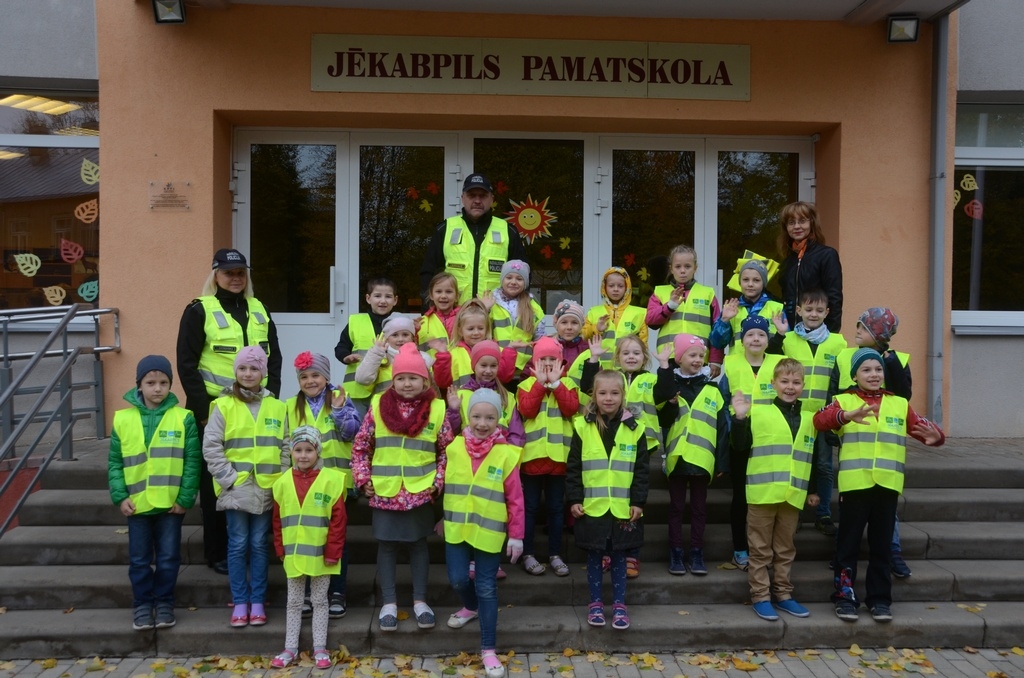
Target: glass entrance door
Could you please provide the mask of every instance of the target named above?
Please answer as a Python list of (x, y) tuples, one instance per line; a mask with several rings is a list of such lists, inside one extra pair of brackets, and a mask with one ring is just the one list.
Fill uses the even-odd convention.
[(346, 133), (266, 131), (239, 131), (236, 149), (237, 191), (234, 245), (249, 257), (256, 294), (274, 316), (285, 366), (281, 398), (296, 394), (298, 384), (287, 376), (293, 357), (307, 349), (332, 357), (334, 381), (340, 382), (344, 369), (333, 357), (333, 350), (352, 313), (365, 312), (365, 283), (376, 277), (389, 277), (398, 285), (400, 311), (420, 313), (418, 276), (424, 250), (436, 224), (454, 211), (458, 196), (455, 135), (359, 135)]

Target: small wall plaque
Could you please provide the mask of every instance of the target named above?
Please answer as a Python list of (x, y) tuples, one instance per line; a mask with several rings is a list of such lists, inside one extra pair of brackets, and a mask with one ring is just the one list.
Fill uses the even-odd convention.
[(189, 211), (192, 188), (191, 183), (187, 181), (149, 181), (149, 210), (165, 212)]

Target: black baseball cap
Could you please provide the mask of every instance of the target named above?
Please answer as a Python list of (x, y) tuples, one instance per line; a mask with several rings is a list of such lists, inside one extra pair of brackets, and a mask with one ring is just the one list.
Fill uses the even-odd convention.
[(469, 175), (464, 182), (463, 193), (465, 193), (474, 188), (480, 188), (488, 192), (493, 194), (493, 188), (489, 179), (481, 174), (475, 173)]
[(217, 251), (213, 259), (212, 266), (212, 270), (223, 269), (231, 270), (241, 268), (249, 268), (245, 257), (236, 249), (223, 248)]

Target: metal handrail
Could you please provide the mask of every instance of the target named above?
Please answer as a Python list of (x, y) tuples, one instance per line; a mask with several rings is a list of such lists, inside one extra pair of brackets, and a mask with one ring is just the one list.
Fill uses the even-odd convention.
[[(9, 475), (0, 486), (0, 500), (36, 452), (52, 425), (59, 422), (60, 434), (50, 448), (40, 455), (40, 463), (11, 510), (0, 526), (0, 536), (7, 530), (25, 501), (59, 450), (64, 460), (73, 459), (71, 434), (75, 423), (89, 412), (96, 412), (98, 434), (103, 432), (104, 422), (102, 369), (98, 354), (120, 351), (119, 310), (82, 308), (78, 303), (68, 306), (45, 309), (21, 309), (0, 311), (0, 328), (2, 332), (3, 359), (0, 365), (0, 380), (4, 385), (0, 398), (0, 420), (4, 435), (0, 443), (0, 461), (15, 457), (17, 445), (33, 423), (43, 423), (30, 444), (25, 447), (11, 467)], [(10, 324), (41, 320), (58, 320), (38, 349), (32, 352), (11, 353), (9, 349)], [(68, 348), (68, 327), (72, 320), (80, 317), (92, 317), (94, 321), (94, 346)], [(44, 358), (62, 356), (63, 360), (56, 372), (44, 386), (27, 388), (22, 386)], [(72, 370), (80, 355), (95, 355), (95, 381), (77, 384), (72, 382)], [(78, 412), (72, 408), (73, 392), (92, 385), (96, 387), (95, 406)], [(104, 315), (112, 315), (114, 319), (114, 345), (99, 346), (99, 318)], [(19, 413), (15, 427), (14, 397), (39, 394), (24, 413)], [(57, 405), (51, 411), (43, 411), (43, 406), (54, 392), (59, 393)], [(28, 360), (26, 366), (16, 377), (11, 378), (14, 360)], [(62, 348), (53, 348), (60, 339)]]

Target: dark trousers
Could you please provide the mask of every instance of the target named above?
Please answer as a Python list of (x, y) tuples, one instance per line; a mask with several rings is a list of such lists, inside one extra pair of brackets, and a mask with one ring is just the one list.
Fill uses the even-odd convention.
[(869, 558), (866, 580), (866, 594), (864, 601), (869, 608), (878, 603), (892, 605), (892, 590), (890, 568), (890, 548), (899, 494), (893, 490), (877, 485), (870, 488), (841, 493), (839, 498), (840, 514), (836, 542), (838, 567), (835, 576), (835, 589), (831, 601), (846, 599), (856, 602), (855, 593), (859, 550), (865, 527), (867, 527)]
[(748, 510), (745, 491), (746, 483), (746, 474), (748, 458), (744, 452), (731, 451), (730, 458), (730, 475), (732, 487), (732, 497), (730, 511), (730, 517), (733, 545), (734, 551), (748, 551), (746, 520)]
[(703, 549), (707, 514), (707, 492), (710, 479), (704, 475), (672, 475), (668, 479), (670, 502), (668, 510), (668, 528), (670, 547), (676, 549), (683, 549), (683, 521), (686, 504), (687, 485), (690, 490), (690, 548)]
[[(200, 507), (202, 515), (204, 556), (208, 564), (227, 560), (227, 537), (226, 514), (216, 510), (216, 496), (214, 492), (214, 482), (204, 458), (202, 465), (199, 490)], [(205, 426), (198, 424), (200, 417), (196, 416), (197, 425), (200, 441), (204, 439)]]
[(563, 540), (565, 475), (531, 475), (521, 472), (521, 480), (524, 498), (525, 518), (524, 555), (535, 555), (535, 531), (537, 514), (540, 509), (543, 494), (547, 510), (548, 548), (548, 557), (560, 555)]

